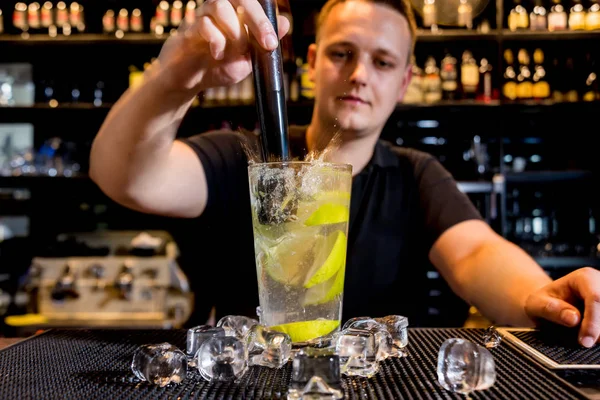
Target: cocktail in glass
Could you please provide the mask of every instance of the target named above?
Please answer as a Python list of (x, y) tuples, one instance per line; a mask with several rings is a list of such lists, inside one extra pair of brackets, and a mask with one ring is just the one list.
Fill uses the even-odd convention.
[(249, 165), (249, 179), (260, 308), (262, 312), (261, 322), (272, 329), (288, 333), (294, 343), (305, 343), (313, 339), (324, 336), (339, 329), (341, 320), (352, 175), (352, 165), (317, 162), (283, 162), (257, 163)]

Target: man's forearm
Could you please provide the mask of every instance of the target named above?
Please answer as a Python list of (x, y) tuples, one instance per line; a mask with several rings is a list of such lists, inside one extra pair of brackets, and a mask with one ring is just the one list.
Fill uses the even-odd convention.
[(525, 312), (525, 302), (529, 294), (550, 283), (551, 279), (546, 274), (532, 258), (516, 245), (503, 239), (499, 239), (484, 243), (475, 251), (460, 261), (460, 288), (456, 288), (460, 295), (473, 305), (485, 316), (500, 325), (529, 326), (534, 325)]
[(106, 191), (115, 193), (137, 180), (143, 180), (143, 175), (152, 176), (154, 170), (161, 167), (161, 160), (166, 159), (171, 147), (181, 120), (193, 100), (193, 94), (175, 93), (167, 93), (162, 89), (157, 75), (152, 71), (147, 71), (144, 84), (133, 90), (129, 89), (112, 108), (96, 137), (91, 150), (90, 176)]

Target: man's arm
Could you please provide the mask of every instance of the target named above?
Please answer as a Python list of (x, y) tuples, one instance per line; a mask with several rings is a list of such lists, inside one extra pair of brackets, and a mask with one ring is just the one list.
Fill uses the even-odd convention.
[(460, 223), (446, 230), (433, 245), (430, 252), (430, 259), (456, 294), (475, 307), (484, 315), (498, 324), (518, 326), (532, 326), (534, 323), (525, 312), (525, 306), (528, 296), (552, 281), (532, 258), (517, 246), (498, 235), (482, 220), (468, 220)]
[[(600, 340), (600, 271), (590, 268), (582, 268), (570, 273), (555, 281), (551, 280), (533, 259), (517, 246), (498, 235), (482, 221), (471, 220), (457, 224), (442, 234), (434, 244), (430, 252), (430, 258), (455, 292), (469, 303), (475, 306), (486, 316), (499, 324), (517, 326), (534, 326), (542, 319), (569, 327), (579, 326), (579, 342), (582, 346), (591, 347)], [(581, 310), (575, 306), (584, 305)]]
[(178, 127), (193, 98), (191, 94), (187, 95), (164, 91), (160, 81), (152, 71), (147, 71), (144, 83), (135, 90), (128, 90), (113, 107), (103, 124), (93, 143), (90, 158), (90, 176), (107, 195), (117, 202), (138, 211), (180, 217), (191, 217), (201, 214), (207, 202), (207, 186), (202, 165), (193, 150), (183, 143), (174, 141)]
[[(136, 210), (170, 216), (193, 217), (202, 213), (208, 201), (208, 188), (205, 171), (194, 151), (184, 143), (174, 140), (181, 121), (197, 93), (203, 89), (230, 85), (240, 81), (251, 73), (248, 33), (266, 50), (274, 50), (278, 45), (277, 35), (258, 0), (218, 0), (203, 3), (199, 8), (197, 21), (188, 26), (184, 23), (178, 32), (167, 39), (157, 59), (145, 73), (143, 83), (134, 90), (128, 90), (111, 110), (93, 143), (90, 158), (90, 176), (107, 195), (118, 202)], [(280, 38), (289, 31), (289, 21), (280, 15), (278, 25)]]

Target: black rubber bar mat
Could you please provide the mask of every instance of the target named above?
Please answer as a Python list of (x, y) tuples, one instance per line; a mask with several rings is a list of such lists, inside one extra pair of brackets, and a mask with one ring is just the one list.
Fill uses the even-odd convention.
[[(0, 398), (5, 399), (199, 399), (285, 399), (291, 375), (291, 362), (279, 370), (252, 366), (237, 383), (210, 383), (203, 380), (195, 369), (190, 370), (186, 379), (179, 385), (172, 384), (163, 388), (139, 381), (132, 373), (130, 367), (133, 353), (140, 344), (170, 342), (185, 351), (186, 330), (84, 330), (51, 330), (0, 351)], [(408, 357), (388, 359), (381, 363), (380, 371), (372, 378), (342, 378), (346, 399), (465, 399), (465, 396), (447, 391), (438, 384), (436, 369), (438, 349), (446, 338), (461, 337), (481, 345), (482, 329), (449, 329), (415, 328), (409, 330)], [(510, 345), (503, 343), (491, 349), (496, 365), (497, 377), (495, 385), (488, 389), (470, 394), (470, 399), (580, 399), (585, 398), (579, 391), (557, 376), (525, 358)]]

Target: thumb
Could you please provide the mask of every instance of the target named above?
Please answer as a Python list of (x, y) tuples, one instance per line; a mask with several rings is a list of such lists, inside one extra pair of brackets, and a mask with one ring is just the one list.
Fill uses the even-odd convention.
[(532, 295), (527, 299), (525, 310), (531, 319), (536, 320), (541, 318), (568, 327), (572, 327), (578, 324), (581, 319), (581, 313), (576, 307), (565, 301), (547, 294), (536, 293)]

